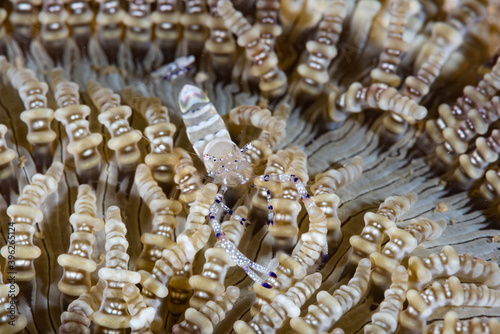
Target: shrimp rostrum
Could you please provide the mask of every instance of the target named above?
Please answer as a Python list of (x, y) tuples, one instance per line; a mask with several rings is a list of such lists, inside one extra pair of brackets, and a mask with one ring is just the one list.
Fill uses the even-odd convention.
[[(185, 85), (182, 89), (179, 96), (179, 102), (182, 118), (186, 126), (187, 136), (199, 158), (203, 160), (208, 174), (220, 188), (209, 211), (209, 220), (212, 228), (221, 246), (234, 262), (240, 267), (256, 282), (267, 288), (273, 287), (266, 280), (270, 277), (276, 278), (276, 273), (254, 262), (241, 253), (225, 234), (218, 219), (218, 214), (221, 209), (231, 215), (243, 225), (247, 222), (245, 218), (237, 216), (224, 202), (224, 195), (230, 185), (248, 184), (253, 187), (253, 183), (264, 184), (270, 181), (294, 184), (308, 212), (317, 208), (300, 179), (292, 174), (268, 175), (254, 176), (251, 162), (246, 160), (243, 153), (252, 147), (250, 143), (240, 149), (232, 140), (222, 119), (211, 102), (200, 88), (190, 85)], [(272, 206), (268, 205), (268, 225), (273, 223), (273, 215)], [(264, 188), (267, 193), (268, 204), (271, 200), (270, 191)], [(323, 254), (327, 254), (326, 236), (325, 238)], [(282, 121), (282, 130), (284, 131), (284, 121)], [(265, 279), (260, 277), (265, 275)]]

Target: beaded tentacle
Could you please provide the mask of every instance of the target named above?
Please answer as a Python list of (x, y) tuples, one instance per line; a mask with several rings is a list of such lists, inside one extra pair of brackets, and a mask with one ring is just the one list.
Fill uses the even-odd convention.
[(363, 295), (367, 290), (370, 277), (371, 267), (371, 262), (367, 259), (362, 259), (358, 264), (355, 274), (349, 281), (347, 285), (343, 285), (332, 294), (323, 290), (318, 293), (316, 298), (319, 305), (309, 305), (307, 316), (292, 318), (290, 324), (293, 330), (298, 333), (309, 334), (319, 333), (329, 329), (341, 316), (351, 309), (354, 305), (358, 303)]
[[(299, 197), (294, 183), (281, 183), (281, 190), (279, 196), (270, 200), (268, 206), (271, 216), (267, 219), (273, 223), (269, 223), (269, 231), (276, 241), (275, 243), (277, 248), (291, 249), (296, 243), (299, 230), (297, 221), (301, 206), (298, 201)], [(296, 175), (304, 185), (308, 182), (306, 155), (296, 147), (291, 147), (284, 151), (289, 152), (291, 159), (285, 172), (297, 174)]]
[(343, 112), (360, 112), (365, 109), (374, 108), (391, 112), (409, 122), (414, 122), (423, 119), (427, 114), (427, 109), (408, 97), (400, 94), (395, 88), (379, 83), (374, 83), (367, 87), (362, 86), (360, 83), (356, 82), (349, 86), (346, 92), (342, 94), (336, 99), (335, 108)]
[(377, 67), (371, 71), (371, 77), (374, 83), (382, 83), (391, 86), (399, 86), (401, 79), (396, 73), (397, 68), (401, 60), (402, 55), (409, 49), (409, 43), (403, 39), (404, 30), (407, 23), (407, 18), (410, 7), (407, 0), (392, 0), (388, 5), (388, 12), (390, 17), (388, 30), (386, 39), (384, 39), (383, 50), (379, 58), (379, 62)]
[(174, 180), (180, 190), (179, 200), (191, 206), (196, 199), (203, 185), (201, 178), (194, 164), (190, 154), (182, 148), (176, 147), (173, 151), (176, 157), (174, 168), (175, 173)]
[(273, 51), (275, 44), (277, 36), (278, 38), (282, 33), (282, 28), (278, 21), (279, 12), (280, 8), (280, 1), (276, 0), (260, 0), (256, 2), (256, 21), (254, 25), (260, 32), (260, 38), (269, 49)]
[[(8, 266), (9, 270), (17, 271), (16, 276), (16, 280), (20, 282), (28, 282), (35, 278), (36, 274), (34, 266), (34, 262), (41, 254), (40, 248), (33, 243), (33, 239), (36, 229), (35, 225), (43, 220), (43, 213), (40, 208), (42, 204), (48, 196), (57, 190), (59, 181), (63, 174), (64, 165), (59, 162), (54, 162), (45, 174), (36, 174), (32, 177), (31, 184), (26, 185), (23, 189), (17, 203), (10, 205), (7, 209), (7, 214), (11, 219), (14, 224), (15, 230), (14, 235), (16, 247), (15, 248), (15, 263), (10, 262)], [(1, 254), (5, 259), (9, 259), (9, 254), (8, 245), (1, 248)]]
[(309, 54), (306, 62), (297, 67), (297, 71), (302, 78), (300, 85), (300, 89), (306, 93), (314, 96), (319, 94), (323, 90), (324, 86), (330, 79), (328, 69), (332, 61), (337, 55), (338, 51), (336, 45), (339, 40), (342, 31), (344, 19), (346, 18), (347, 12), (345, 1), (341, 0), (335, 0), (325, 8), (323, 17), (319, 25), (315, 40), (307, 41), (306, 48)]
[(304, 204), (309, 216), (310, 223), (308, 232), (301, 235), (302, 244), (294, 256), (298, 262), (305, 266), (307, 268), (311, 268), (319, 257), (322, 252), (324, 261), (328, 255), (328, 249), (326, 239), (326, 218), (322, 210), (318, 208), (307, 191), (304, 185), (297, 176), (290, 174), (282, 174), (280, 175), (265, 175), (258, 178), (259, 181), (264, 182), (273, 181), (283, 183), (290, 183), (294, 184), (300, 197)]
[(391, 282), (390, 276), (405, 257), (410, 253), (422, 242), (427, 240), (431, 240), (439, 238), (446, 227), (446, 221), (442, 219), (434, 222), (426, 218), (420, 218), (409, 221), (410, 223), (406, 228), (401, 229), (396, 226), (391, 227), (386, 232), (390, 239), (381, 250), (369, 255), (374, 267), (371, 279), (376, 286), (383, 288), (387, 287)]
[(485, 74), (481, 81), (475, 86), (466, 86), (463, 91), (463, 96), (458, 98), (453, 106), (446, 104), (441, 104), (438, 109), (439, 117), (435, 120), (429, 120), (426, 124), (426, 130), (428, 135), (435, 143), (440, 144), (446, 139), (443, 135), (443, 131), (448, 127), (455, 128), (459, 126), (460, 122), (466, 118), (471, 110), (477, 110), (484, 107), (487, 102), (493, 98), (500, 90), (500, 58), (498, 58), (490, 73)]
[(94, 19), (94, 14), (89, 5), (90, 1), (86, 0), (77, 0), (69, 2), (68, 11), (68, 17), (66, 22), (70, 28), (71, 33), (72, 37), (75, 41), (80, 49), (81, 53), (86, 53), (89, 40), (91, 36), (91, 24)]
[[(190, 207), (188, 216), (187, 216), (183, 234), (189, 237), (193, 235), (202, 227), (206, 225), (206, 218), (209, 213), (210, 207), (217, 192), (217, 186), (213, 184), (209, 183), (200, 190), (196, 199)], [(170, 311), (176, 314), (180, 309), (184, 309), (184, 304), (186, 307), (193, 292), (194, 287), (189, 283), (192, 275), (192, 261), (188, 261), (181, 269), (176, 269), (175, 274), (169, 282), (168, 290), (173, 292), (168, 299), (168, 306)]]
[(60, 58), (63, 52), (63, 48), (68, 40), (69, 34), (69, 30), (66, 24), (66, 21), (68, 17), (68, 13), (65, 9), (63, 0), (50, 0), (43, 2), (43, 5), (38, 17), (41, 24), (40, 35), (40, 39), (45, 49), (52, 57), (56, 59)]
[(146, 118), (148, 125), (144, 131), (151, 144), (151, 148), (150, 153), (146, 155), (145, 160), (146, 165), (153, 171), (153, 175), (158, 182), (165, 183), (172, 183), (174, 178), (174, 167), (176, 160), (173, 152), (173, 137), (176, 130), (176, 126), (170, 122), (169, 112), (167, 108), (161, 105), (161, 100), (156, 97), (147, 98), (137, 94), (130, 88), (123, 88), (121, 94), (125, 102), (130, 105), (133, 109), (138, 111)]
[(183, 209), (179, 202), (169, 200), (162, 190), (154, 180), (148, 167), (141, 163), (136, 169), (135, 180), (140, 196), (146, 203), (150, 209), (152, 214), (152, 227), (150, 233), (142, 233), (141, 240), (144, 246), (142, 252), (138, 257), (135, 264), (137, 270), (151, 270), (156, 262), (161, 256), (163, 249), (174, 247), (174, 230), (178, 222), (175, 216)]
[(341, 223), (337, 214), (337, 209), (340, 202), (340, 198), (335, 193), (338, 189), (355, 181), (361, 175), (363, 168), (363, 161), (361, 157), (355, 157), (352, 161), (350, 165), (336, 170), (334, 169), (316, 175), (315, 182), (310, 188), (313, 194), (312, 199), (316, 204), (325, 214), (327, 221), (327, 237), (330, 247), (336, 247), (340, 242), (342, 238), (341, 228)]
[(7, 134), (8, 128), (4, 124), (0, 124), (0, 182), (9, 178), (13, 176), (14, 172), (13, 167), (11, 163), (17, 155), (15, 151), (7, 146), (5, 138), (6, 132)]
[(87, 85), (88, 92), (92, 100), (100, 111), (98, 119), (101, 124), (105, 125), (112, 138), (108, 140), (107, 145), (111, 150), (116, 151), (116, 158), (119, 168), (123, 171), (128, 170), (136, 165), (141, 155), (137, 145), (142, 136), (138, 131), (131, 128), (128, 122), (128, 119), (132, 113), (131, 107), (120, 105), (120, 96), (108, 88), (103, 88), (100, 84), (95, 81), (89, 81)]
[(276, 270), (276, 274), (267, 281), (275, 288), (273, 292), (265, 292), (256, 284), (253, 285), (257, 295), (256, 303), (252, 306), (251, 313), (254, 315), (258, 312), (266, 305), (270, 304), (279, 293), (285, 291), (297, 280), (305, 277), (307, 270), (313, 267), (323, 253), (323, 261), (326, 261), (328, 255), (327, 232), (327, 223), (325, 215), (321, 209), (316, 205), (298, 177), (294, 175), (284, 174), (268, 175), (260, 176), (256, 181), (267, 183), (271, 181), (283, 183), (290, 183), (294, 184), (309, 216), (309, 231), (301, 235), (301, 243), (296, 246), (292, 256), (281, 254), (278, 255), (279, 266)]
[(200, 309), (190, 308), (185, 311), (185, 320), (180, 324), (173, 326), (173, 333), (180, 334), (212, 334), (215, 328), (226, 316), (227, 312), (231, 310), (233, 306), (240, 294), (240, 290), (236, 287), (230, 285), (225, 292), (220, 294), (214, 301), (210, 301)]
[(120, 209), (115, 206), (110, 206), (106, 212), (106, 221), (105, 225), (106, 239), (105, 247), (106, 251), (106, 266), (100, 269), (98, 273), (101, 280), (105, 281), (106, 285), (104, 289), (101, 303), (98, 311), (93, 314), (93, 320), (97, 327), (96, 331), (101, 331), (123, 329), (129, 328), (129, 322), (131, 317), (127, 309), (127, 304), (124, 298), (122, 290), (126, 283), (137, 284), (141, 281), (141, 276), (138, 272), (128, 270), (128, 264), (130, 256), (126, 253), (129, 245), (126, 239), (127, 229), (120, 216)]
[(94, 180), (98, 178), (98, 174), (100, 170), (102, 158), (97, 148), (102, 141), (102, 135), (99, 133), (94, 133), (90, 132), (87, 117), (91, 111), (89, 107), (79, 102), (79, 88), (77, 84), (66, 80), (62, 69), (55, 69), (50, 72), (53, 91), (54, 89), (56, 101), (59, 107), (55, 112), (55, 117), (59, 122), (63, 123), (70, 141), (67, 147), (68, 152), (75, 156), (75, 163), (78, 175), (85, 181), (87, 179)]
[(155, 308), (156, 316), (151, 327), (154, 330), (159, 329), (163, 322), (162, 318), (160, 314), (163, 300), (168, 294), (168, 290), (167, 286), (172, 278), (176, 273), (184, 268), (186, 264), (192, 262), (197, 252), (205, 246), (210, 234), (210, 228), (205, 225), (199, 228), (194, 234), (189, 235), (182, 233), (177, 239), (177, 244), (170, 249), (163, 250), (161, 258), (157, 260), (151, 272), (143, 270), (139, 270), (141, 277), (141, 284), (143, 288), (141, 293), (147, 305)]
[(27, 140), (32, 146), (32, 153), (37, 161), (37, 165), (42, 165), (42, 168), (37, 168), (40, 170), (45, 169), (51, 160), (46, 157), (51, 157), (51, 146), (56, 137), (56, 133), (51, 128), (51, 123), (54, 116), (54, 111), (47, 107), (47, 99), (46, 94), (48, 91), (48, 86), (45, 82), (39, 81), (36, 77), (34, 72), (28, 69), (19, 69), (11, 65), (3, 55), (0, 58), (0, 70), (12, 83), (13, 87), (17, 89), (20, 96), (26, 109), (20, 115), (21, 120), (27, 125), (28, 129)]
[(497, 319), (491, 318), (487, 320), (478, 318), (473, 318), (469, 320), (459, 320), (457, 313), (453, 311), (449, 311), (445, 314), (444, 321), (435, 321), (425, 327), (422, 334), (435, 334), (458, 333), (464, 334), (483, 333), (496, 333), (500, 332), (500, 324)]
[(5, 284), (0, 271), (0, 332), (7, 334), (21, 333), (27, 324), (27, 320), (25, 316), (19, 313), (15, 301), (20, 291), (19, 286), (15, 282), (15, 276), (6, 276), (10, 277)]
[[(274, 182), (266, 182), (266, 184), (257, 179), (255, 183), (259, 190), (252, 199), (252, 205), (261, 210), (267, 210), (270, 204), (271, 197), (270, 196), (271, 193), (278, 197), (281, 193), (281, 184)], [(279, 150), (279, 151), (269, 156), (267, 160), (266, 167), (264, 171), (264, 175), (277, 175), (285, 173), (290, 163), (293, 156), (289, 150)]]
[(479, 188), (479, 192), (482, 197), (488, 201), (492, 202), (493, 201), (500, 196), (500, 171), (495, 169), (491, 169), (486, 172), (481, 184)]
[(129, 323), (130, 328), (132, 329), (131, 334), (148, 334), (152, 333), (150, 326), (154, 319), (155, 315), (155, 311), (153, 307), (147, 307), (139, 290), (134, 284), (128, 283), (123, 286), (122, 292), (123, 297), (127, 304), (127, 308), (131, 316)]
[(229, 67), (233, 64), (236, 57), (236, 44), (231, 33), (224, 24), (224, 21), (220, 15), (217, 8), (217, 0), (207, 0), (210, 15), (208, 19), (207, 25), (210, 31), (210, 36), (205, 42), (205, 49), (210, 53), (212, 64), (216, 70), (219, 69), (224, 69)]
[(372, 322), (364, 327), (364, 333), (367, 334), (373, 333), (382, 334), (391, 334), (395, 332), (397, 328), (399, 315), (403, 307), (403, 303), (405, 302), (408, 288), (408, 272), (404, 266), (398, 266), (392, 274), (390, 287), (384, 292), (384, 298), (377, 312), (373, 314), (371, 318)]
[(496, 307), (500, 307), (500, 291), (489, 288), (485, 285), (478, 285), (470, 283), (461, 283), (457, 277), (451, 276), (445, 283), (435, 282), (428, 288), (421, 292), (414, 290), (409, 290), (407, 293), (408, 306), (400, 315), (400, 322), (402, 326), (411, 330), (422, 330), (425, 326), (427, 322), (427, 318), (437, 309), (444, 306), (467, 306)]
[(183, 37), (187, 42), (187, 49), (189, 54), (198, 54), (203, 46), (207, 36), (207, 27), (205, 26), (208, 16), (205, 0), (186, 0), (184, 7), (185, 11), (180, 18), (180, 23), (184, 26)]
[[(425, 42), (417, 56), (415, 62), (416, 67), (418, 70), (416, 76), (410, 76), (406, 79), (403, 94), (410, 97), (416, 101), (420, 101), (428, 92), (431, 85), (439, 74), (446, 61), (452, 53), (463, 41), (463, 36), (467, 28), (467, 20), (461, 21), (452, 19), (453, 13), (446, 22), (440, 22), (433, 25), (431, 29), (431, 37)], [(472, 9), (469, 14), (471, 20), (474, 15), (481, 16), (480, 11), (475, 12)], [(453, 11), (457, 12), (458, 5)]]
[(434, 278), (454, 275), (471, 281), (480, 283), (497, 290), (500, 286), (500, 269), (498, 263), (491, 261), (487, 261), (481, 258), (472, 256), (471, 254), (459, 254), (450, 246), (445, 246), (439, 254), (434, 254), (424, 259), (414, 256), (410, 257), (408, 264), (409, 278), (410, 287), (419, 290), (432, 281)]
[(97, 311), (102, 300), (104, 290), (106, 286), (106, 282), (103, 280), (99, 280), (98, 283), (91, 288), (89, 293), (84, 293), (77, 299), (70, 303), (67, 311), (63, 312), (61, 316), (61, 325), (58, 330), (62, 334), (72, 334), (77, 333), (86, 334), (90, 334), (91, 318), (92, 314)]
[(287, 86), (287, 78), (283, 71), (279, 69), (277, 65), (278, 61), (277, 56), (273, 49), (269, 48), (260, 37), (260, 32), (258, 28), (254, 26), (252, 27), (239, 11), (235, 10), (232, 4), (229, 0), (220, 0), (218, 3), (218, 10), (226, 25), (234, 34), (238, 36), (237, 41), (238, 45), (246, 48), (246, 52), (247, 58), (254, 62), (250, 69), (250, 74), (260, 79), (259, 86), (261, 93), (267, 96), (273, 97), (282, 95), (285, 91)]
[(457, 181), (459, 181), (462, 186), (469, 186), (473, 181), (482, 177), (489, 164), (497, 161), (500, 153), (500, 131), (496, 129), (491, 132), (490, 136), (486, 138), (482, 137), (478, 137), (476, 140), (476, 148), (471, 152), (467, 154), (462, 154), (459, 158), (459, 166), (455, 171), (454, 176)]
[(109, 60), (113, 59), (112, 55), (118, 48), (122, 35), (122, 24), (126, 15), (125, 11), (121, 8), (120, 3), (113, 0), (96, 0), (99, 4), (99, 9), (95, 19), (96, 27), (95, 29), (98, 34), (97, 38), (100, 45), (104, 50)]
[(144, 55), (148, 50), (151, 44), (150, 43), (153, 23), (150, 18), (151, 4), (155, 0), (128, 0), (129, 4), (128, 13), (124, 15), (123, 23), (125, 27), (125, 41), (131, 48), (131, 50), (135, 57), (144, 57)]
[(255, 315), (249, 323), (239, 320), (234, 323), (234, 329), (236, 333), (241, 334), (275, 333), (283, 324), (286, 319), (300, 316), (300, 309), (305, 302), (319, 287), (321, 283), (321, 273), (316, 273), (305, 277), (304, 279), (298, 282), (285, 293), (280, 295), (274, 299), (272, 303), (263, 307), (259, 313)]
[(57, 261), (64, 269), (62, 277), (58, 284), (58, 289), (66, 295), (75, 296), (80, 296), (82, 293), (89, 292), (91, 287), (91, 274), (96, 270), (97, 266), (92, 258), (94, 245), (96, 240), (94, 233), (103, 229), (104, 225), (102, 219), (96, 217), (96, 196), (90, 185), (81, 185), (78, 189), (77, 199), (75, 203), (75, 211), (70, 217), (70, 222), (73, 228), (73, 232), (70, 238), (70, 245), (68, 253), (59, 255)]
[(436, 149), (436, 154), (439, 159), (448, 165), (453, 165), (456, 161), (456, 156), (466, 152), (471, 141), (477, 136), (486, 134), (490, 125), (499, 119), (500, 115), (500, 97), (494, 96), (491, 100), (486, 103), (481, 109), (472, 109), (468, 114), (465, 120), (459, 122), (457, 128), (448, 127), (443, 130), (444, 143), (439, 145)]
[(151, 20), (155, 24), (154, 37), (164, 56), (165, 61), (168, 62), (173, 61), (178, 40), (181, 34), (180, 16), (178, 10), (179, 3), (174, 0), (158, 0), (156, 4), (156, 8), (151, 16)]
[(376, 213), (369, 212), (365, 214), (364, 218), (365, 222), (365, 226), (360, 235), (355, 235), (350, 238), (350, 243), (353, 249), (350, 260), (356, 263), (361, 259), (369, 256), (376, 251), (380, 251), (381, 245), (388, 230), (395, 225), (400, 220), (401, 216), (407, 212), (416, 201), (418, 197), (414, 192), (403, 196), (389, 196), (380, 206)]
[(445, 63), (447, 54), (441, 50), (436, 50), (420, 67), (415, 75), (408, 76), (405, 80), (402, 94), (411, 98), (418, 102), (429, 93), (431, 86), (439, 75)]

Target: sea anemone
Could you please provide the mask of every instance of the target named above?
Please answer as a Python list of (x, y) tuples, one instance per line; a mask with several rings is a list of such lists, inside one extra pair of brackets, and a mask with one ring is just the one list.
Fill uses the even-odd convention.
[(500, 133), (496, 128), (500, 116), (499, 3), (485, 0), (430, 1), (426, 0), (301, 0), (297, 1), (163, 0), (14, 0), (0, 3), (0, 222), (1, 226), (0, 333), (245, 333), (439, 333), (500, 332), (500, 287), (498, 214)]

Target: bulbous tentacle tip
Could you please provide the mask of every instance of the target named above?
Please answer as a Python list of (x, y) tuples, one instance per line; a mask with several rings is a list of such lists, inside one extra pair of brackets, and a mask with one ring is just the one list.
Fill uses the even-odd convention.
[(325, 263), (327, 262), (328, 258), (328, 254), (323, 254), (322, 258), (322, 262)]
[(270, 277), (277, 278), (276, 272), (275, 274), (273, 271), (270, 271), (269, 274)]

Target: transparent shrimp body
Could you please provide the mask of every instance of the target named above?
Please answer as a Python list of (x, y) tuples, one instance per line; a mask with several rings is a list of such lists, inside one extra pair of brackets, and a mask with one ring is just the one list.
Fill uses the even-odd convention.
[(152, 78), (163, 78), (163, 80), (168, 81), (173, 80), (182, 75), (188, 72), (191, 68), (195, 61), (195, 57), (191, 55), (187, 56), (182, 56), (177, 58), (172, 62), (153, 70), (150, 74)]
[(209, 217), (211, 226), (221, 246), (236, 264), (242, 268), (252, 279), (267, 288), (271, 288), (270, 284), (264, 281), (257, 273), (273, 277), (277, 277), (273, 272), (247, 258), (227, 237), (223, 231), (217, 217), (220, 208), (232, 215), (243, 224), (247, 221), (243, 218), (233, 214), (232, 210), (223, 203), (223, 197), (228, 186), (247, 183), (251, 180), (252, 172), (252, 165), (244, 159), (242, 153), (247, 147), (240, 150), (231, 139), (222, 119), (211, 102), (201, 89), (191, 85), (185, 85), (182, 89), (179, 96), (179, 102), (183, 120), (186, 126), (187, 135), (197, 155), (203, 160), (208, 174), (213, 177), (215, 182), (221, 185), (220, 189), (210, 209)]

